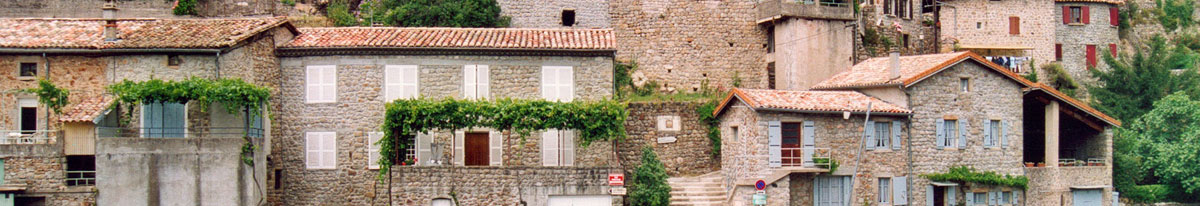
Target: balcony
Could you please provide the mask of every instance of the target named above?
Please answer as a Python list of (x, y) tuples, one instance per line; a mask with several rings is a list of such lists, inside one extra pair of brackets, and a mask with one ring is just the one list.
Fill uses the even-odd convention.
[(830, 148), (801, 147), (799, 148), (781, 148), (781, 159), (783, 167), (809, 167), (830, 168), (832, 157), (832, 153)]
[(176, 128), (154, 127), (97, 127), (96, 134), (98, 138), (224, 138), (259, 137), (263, 137), (264, 133), (264, 129), (260, 128), (246, 127), (196, 127)]
[(95, 185), (96, 176), (96, 172), (93, 170), (89, 171), (66, 171), (66, 180), (65, 178), (66, 185), (71, 186)]
[(844, 20), (849, 21), (855, 20), (855, 16), (853, 6), (849, 0), (762, 0), (757, 3), (758, 13), (758, 22), (763, 23), (786, 17), (793, 17), (813, 19)]
[(0, 130), (0, 141), (0, 145), (24, 145), (47, 144), (56, 144), (56, 138), (62, 136), (62, 130)]

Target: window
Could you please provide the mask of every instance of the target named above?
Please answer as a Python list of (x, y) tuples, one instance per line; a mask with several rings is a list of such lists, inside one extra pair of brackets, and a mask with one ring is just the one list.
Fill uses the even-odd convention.
[(336, 132), (307, 132), (305, 136), (306, 140), (305, 143), (306, 169), (336, 169)]
[(972, 205), (978, 205), (987, 206), (989, 202), (988, 199), (988, 194), (986, 193), (971, 193), (972, 196), (973, 194), (974, 204)]
[(306, 69), (306, 103), (332, 103), (336, 102), (336, 92), (337, 94), (336, 81), (337, 78), (335, 65), (317, 65), (315, 66), (308, 66)]
[(572, 131), (554, 130), (550, 130), (543, 132), (542, 144), (543, 166), (573, 166), (574, 158), (574, 153), (575, 137)]
[(18, 102), (20, 114), (20, 118), (18, 127), (22, 132), (24, 134), (33, 134), (36, 129), (37, 131), (37, 107), (38, 103), (35, 99), (27, 98), (20, 98)]
[(890, 191), (891, 186), (889, 178), (879, 178), (878, 193), (878, 202), (882, 205), (886, 205), (890, 202), (892, 194)]
[(543, 99), (550, 101), (571, 102), (574, 97), (574, 80), (573, 75), (574, 71), (572, 67), (568, 66), (544, 66), (542, 69), (541, 86)]
[(910, 47), (910, 35), (908, 34), (902, 34), (903, 47), (906, 48)]
[(180, 55), (167, 55), (167, 66), (174, 66), (176, 67), (180, 65), (181, 64), (181, 60), (179, 56)]
[(182, 103), (159, 102), (153, 103), (143, 104), (141, 114), (142, 137), (151, 138), (161, 138), (168, 137), (181, 138), (186, 136), (186, 105)]
[(1002, 124), (1000, 120), (990, 120), (989, 129), (990, 136), (989, 143), (992, 146), (999, 146), (1002, 139), (1001, 134)]
[(1086, 52), (1086, 64), (1089, 69), (1097, 66), (1096, 49), (1096, 45), (1087, 45), (1085, 46)]
[(19, 64), (19, 76), (22, 77), (32, 77), (36, 76), (37, 70), (37, 63), (33, 63), (23, 62)]
[(464, 65), (463, 82), (463, 98), (470, 99), (488, 99), (490, 93), (489, 90), (489, 67), (486, 65)]
[(1082, 8), (1080, 7), (1069, 7), (1069, 21), (1066, 23), (1083, 23)]
[[(368, 147), (367, 151), (368, 155), (368, 169), (379, 169), (379, 163), (380, 155), (379, 151), (381, 147), (380, 145), (376, 144), (384, 135), (382, 132), (369, 132), (367, 141)], [(411, 147), (409, 147), (411, 151)]]
[(934, 0), (922, 0), (922, 7), (921, 9), (922, 13), (931, 13), (935, 12), (936, 7), (935, 2)]
[(767, 38), (766, 45), (767, 53), (773, 53), (775, 50), (775, 39), (774, 26), (769, 26), (771, 27), (768, 27), (766, 32)]
[(884, 8), (883, 11), (885, 15), (890, 15), (888, 14), (894, 15), (895, 13), (893, 6), (894, 8), (894, 1), (899, 1), (897, 0), (884, 0), (884, 5), (883, 3)]
[(419, 70), (417, 65), (386, 65), (384, 71), (385, 82), (384, 87), (385, 97), (385, 101), (390, 102), (397, 99), (404, 99), (415, 98), (419, 96)]
[(1115, 26), (1119, 26), (1119, 8), (1114, 6), (1109, 8), (1110, 25)]
[(850, 190), (844, 186), (849, 186), (849, 176), (817, 176), (814, 186), (815, 196), (815, 201), (817, 206), (842, 206), (846, 200), (846, 196), (850, 195)]
[(962, 77), (964, 78), (960, 78), (960, 86), (961, 92), (970, 92), (970, 78), (966, 77)]
[(1014, 35), (1019, 35), (1020, 33), (1020, 18), (1015, 16), (1011, 16), (1010, 18), (1009, 16), (1009, 34)]
[(283, 170), (281, 169), (275, 169), (274, 172), (274, 176), (273, 189), (281, 189), (282, 187)]
[(891, 134), (891, 126), (890, 122), (882, 121), (876, 122), (874, 124), (875, 141), (876, 139), (875, 146), (876, 148), (885, 149), (890, 147), (891, 143), (890, 144)]
[(775, 62), (769, 62), (767, 66), (768, 86), (769, 89), (775, 89), (777, 88), (775, 66)]
[(1063, 58), (1062, 51), (1062, 44), (1056, 44), (1055, 47), (1055, 61), (1062, 61), (1062, 56)]
[(947, 147), (953, 147), (957, 144), (954, 143), (958, 136), (958, 127), (957, 120), (945, 120), (943, 128), (943, 134), (945, 134), (944, 138), (944, 142), (942, 146)]
[(977, 22), (977, 29), (982, 29), (982, 22)]
[(573, 9), (563, 9), (561, 15), (561, 19), (563, 27), (564, 26), (570, 27), (574, 25), (575, 23), (575, 10)]
[(71, 186), (91, 185), (95, 185), (95, 173), (96, 169), (95, 164), (95, 155), (72, 155), (66, 157), (66, 177), (65, 181), (66, 185)]
[(1013, 200), (1013, 192), (1009, 191), (1004, 191), (1002, 192), (1001, 193), (1001, 204), (1003, 204), (1008, 205), (1006, 204), (1016, 205), (1016, 203), (1011, 201)]
[(738, 127), (734, 126), (735, 127), (730, 127), (731, 132), (733, 141), (734, 140), (737, 141), (740, 136), (739, 130)]

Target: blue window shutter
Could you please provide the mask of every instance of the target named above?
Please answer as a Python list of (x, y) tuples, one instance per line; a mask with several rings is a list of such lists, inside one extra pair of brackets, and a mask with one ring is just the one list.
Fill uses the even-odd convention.
[(905, 176), (900, 176), (898, 177), (892, 177), (891, 181), (892, 187), (892, 205), (908, 205), (908, 199), (907, 182)]
[(1020, 201), (1020, 197), (1024, 194), (1022, 190), (1015, 190), (1012, 195), (1011, 204), (1015, 205), (1019, 205)]
[[(969, 193), (965, 193), (965, 197), (966, 205), (970, 205), (971, 206), (975, 205), (974, 193), (967, 192)], [(980, 201), (982, 201), (981, 199)]]
[(902, 122), (900, 121), (892, 121), (891, 135), (892, 135), (891, 145), (892, 149), (901, 149), (901, 132)]
[(958, 132), (959, 140), (958, 144), (957, 144), (960, 149), (965, 149), (967, 146), (967, 138), (968, 134), (967, 129), (967, 125), (969, 122), (964, 119), (956, 121), (956, 122), (958, 126)]
[(947, 202), (951, 203), (956, 205), (957, 201), (956, 197), (957, 191), (957, 186), (949, 186), (945, 191), (947, 199)]
[(1003, 148), (1007, 148), (1009, 143), (1008, 144), (1007, 134), (1007, 130), (1009, 130), (1009, 122), (1006, 120), (1002, 120), (1001, 123), (1000, 133), (1001, 137), (1000, 136), (1001, 146)]
[(926, 200), (925, 199), (926, 205), (927, 206), (934, 206), (935, 198), (935, 193), (934, 195), (935, 190), (933, 185), (928, 185), (925, 192)]
[(804, 150), (802, 159), (803, 161), (803, 165), (807, 167), (813, 165), (812, 157), (815, 151), (815, 121), (804, 121), (803, 125), (802, 136), (802, 146)]
[[(867, 151), (868, 150), (872, 150), (875, 148), (876, 144), (875, 133), (874, 135), (875, 129), (875, 121), (868, 121), (864, 128), (864, 130), (866, 137), (866, 142), (865, 142)], [(879, 137), (882, 138), (884, 137)]]
[(157, 137), (163, 137), (164, 131), (162, 117), (163, 103), (151, 103), (147, 104), (142, 104), (142, 118), (143, 136), (152, 138)]
[(162, 119), (164, 131), (163, 137), (185, 137), (185, 131), (186, 121), (184, 117), (186, 112), (185, 105), (181, 103), (163, 103)]
[(945, 119), (937, 119), (935, 123), (936, 125), (936, 148), (939, 149), (943, 149), (945, 144), (946, 138), (946, 134), (944, 133), (945, 129), (944, 127), (945, 123)]
[(991, 130), (991, 121), (987, 119), (983, 119), (983, 126), (984, 134), (984, 138), (983, 139), (985, 148), (993, 147), (994, 145), (992, 142), (992, 138), (993, 138), (990, 132)]
[(781, 121), (769, 121), (768, 124), (768, 128), (769, 142), (768, 146), (769, 162), (768, 161), (769, 167), (782, 167), (781, 154), (781, 137), (782, 133), (781, 128)]

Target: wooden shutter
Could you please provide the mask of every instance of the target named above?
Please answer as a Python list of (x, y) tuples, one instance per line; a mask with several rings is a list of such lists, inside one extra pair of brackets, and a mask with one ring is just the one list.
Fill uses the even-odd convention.
[(1010, 32), (1008, 32), (1012, 35), (1019, 35), (1020, 33), (1020, 18), (1015, 16), (1010, 16), (1009, 19), (1010, 26), (1009, 28)]
[(815, 152), (815, 121), (804, 121), (803, 124), (802, 135), (801, 133), (802, 139), (803, 151), (802, 158), (804, 166), (813, 166), (812, 156)]
[[(874, 135), (876, 124), (875, 126), (876, 121), (868, 121), (867, 124), (864, 129), (865, 134), (866, 138), (866, 142), (865, 142), (867, 150), (871, 150), (875, 149), (876, 145), (876, 140), (875, 133)], [(879, 137), (882, 138), (887, 138), (885, 137)]]
[(1088, 6), (1084, 6), (1082, 7), (1081, 8), (1081, 22), (1084, 24), (1090, 24), (1090, 10)]
[(542, 94), (543, 98), (549, 101), (556, 101), (569, 102), (573, 100), (574, 96), (574, 89), (573, 68), (568, 66), (546, 66), (542, 68)]
[(475, 65), (465, 65), (463, 71), (463, 99), (474, 99), (478, 98), (477, 93), (477, 76), (478, 74)]
[(494, 166), (502, 166), (502, 161), (503, 135), (498, 131), (489, 131), (489, 145), (490, 149), (489, 160), (489, 165)]
[(892, 149), (901, 149), (901, 139), (902, 122), (900, 121), (892, 121), (891, 136), (892, 134), (891, 141), (891, 145)]
[(891, 178), (892, 190), (893, 194), (892, 195), (892, 205), (907, 205), (908, 196), (906, 176), (900, 176)]
[(929, 206), (934, 206), (935, 198), (935, 193), (934, 195), (935, 190), (933, 185), (928, 185), (926, 188), (925, 194), (926, 198), (925, 200), (926, 204), (924, 205)]
[(488, 65), (477, 65), (476, 67), (477, 71), (476, 82), (477, 87), (476, 92), (477, 92), (476, 97), (482, 99), (489, 99), (490, 95), (490, 77), (489, 73), (490, 73)]
[(1011, 201), (1013, 205), (1019, 205), (1020, 201), (1019, 199), (1023, 194), (1022, 190), (1014, 190), (1013, 192)]
[(336, 101), (336, 65), (316, 65), (306, 67), (306, 103), (328, 103)]
[(1002, 120), (1001, 122), (1000, 133), (1000, 137), (1001, 147), (1003, 148), (1007, 148), (1009, 144), (1007, 137), (1007, 130), (1009, 130), (1009, 125), (1010, 127), (1008, 120)]
[(781, 156), (781, 121), (769, 121), (768, 124), (768, 130), (769, 142), (768, 140), (769, 167), (782, 167)]
[(1115, 44), (1108, 44), (1111, 56), (1115, 58), (1116, 56), (1117, 58), (1117, 45)]
[(571, 102), (574, 97), (574, 78), (573, 72), (574, 72), (572, 67), (561, 67), (558, 73), (558, 81), (560, 88), (558, 91), (560, 92), (558, 96), (560, 101), (567, 102)]
[(330, 169), (336, 169), (336, 132), (325, 132), (321, 138), (322, 153), (321, 164), (323, 168)]
[(311, 132), (305, 133), (305, 157), (306, 165), (305, 163), (307, 169), (315, 169), (320, 168), (320, 149), (321, 149), (319, 137), (317, 133)]
[(311, 169), (332, 169), (336, 168), (336, 133), (332, 132), (308, 132), (306, 135), (306, 168)]
[(967, 146), (967, 142), (968, 144), (967, 138), (968, 134), (967, 125), (969, 122), (965, 119), (960, 119), (962, 120), (957, 120), (956, 123), (958, 127), (958, 133), (959, 141), (957, 142), (957, 146), (961, 149), (965, 149)]
[(385, 82), (384, 87), (385, 97), (385, 101), (391, 101), (402, 98), (413, 98), (419, 96), (418, 88), (419, 84), (419, 70), (417, 65), (386, 65), (384, 71)]
[(993, 146), (994, 146), (992, 139), (994, 138), (991, 134), (991, 120), (987, 119), (983, 119), (983, 127), (984, 139), (983, 137), (984, 144), (983, 144), (985, 148), (989, 148)]
[(367, 151), (368, 155), (368, 169), (379, 169), (379, 163), (378, 165), (379, 157), (379, 153), (380, 147), (376, 143), (381, 139), (384, 134), (381, 132), (369, 132), (368, 135), (368, 141), (367, 139), (368, 149)]
[(558, 152), (559, 146), (559, 139), (558, 130), (548, 130), (542, 133), (542, 152), (543, 166), (559, 166), (559, 156)]
[[(970, 192), (966, 192), (965, 195), (964, 200), (965, 198), (966, 205), (975, 205), (974, 193)], [(978, 201), (983, 201), (981, 200), (980, 200)]]
[(1071, 23), (1071, 11), (1069, 6), (1063, 6), (1062, 8), (1063, 20), (1063, 24), (1067, 24)]
[(1062, 44), (1055, 44), (1055, 61), (1062, 61)]
[(161, 137), (176, 137), (181, 138), (186, 136), (186, 105), (181, 103), (162, 103), (162, 112), (161, 116), (163, 136)]
[(556, 77), (557, 70), (553, 67), (544, 66), (541, 70), (541, 90), (542, 96), (545, 100), (550, 101), (554, 101), (558, 100), (556, 95), (560, 92), (557, 91), (558, 87), (556, 86), (558, 83)]
[(567, 130), (562, 132), (562, 138), (560, 143), (561, 149), (559, 153), (561, 153), (562, 158), (560, 161), (560, 165), (565, 166), (574, 166), (575, 152), (575, 142), (576, 134), (574, 130)]
[(957, 203), (956, 195), (957, 193), (957, 187), (959, 186), (948, 186), (944, 192), (947, 199), (947, 202), (952, 203)]
[(431, 147), (432, 141), (432, 135), (427, 133), (421, 133), (416, 136), (417, 161), (417, 165), (427, 165), (422, 162), (430, 162), (432, 153)]
[(944, 119), (937, 119), (935, 123), (936, 125), (936, 148), (939, 149), (943, 149), (946, 141), (946, 135), (948, 135), (944, 133), (945, 129), (944, 127), (945, 121)]
[(1110, 24), (1113, 26), (1119, 26), (1119, 8), (1115, 6), (1111, 7), (1109, 9)]
[(1096, 45), (1086, 45), (1086, 60), (1087, 66), (1089, 69), (1096, 66)]
[(464, 165), (465, 149), (464, 151), (465, 131), (456, 131), (454, 136), (453, 145), (453, 161), (455, 165)]
[(142, 129), (143, 137), (162, 137), (162, 103), (149, 103), (142, 105), (141, 125)]

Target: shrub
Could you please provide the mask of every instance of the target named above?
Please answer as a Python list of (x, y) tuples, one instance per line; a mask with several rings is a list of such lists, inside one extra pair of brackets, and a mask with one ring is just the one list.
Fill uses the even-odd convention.
[(197, 3), (196, 0), (178, 0), (176, 3), (175, 7), (173, 9), (173, 14), (178, 15), (194, 15), (196, 14), (195, 7)]
[(651, 147), (645, 147), (643, 150), (641, 165), (636, 168), (632, 177), (632, 181), (630, 186), (629, 199), (631, 205), (650, 206), (665, 206), (669, 204), (671, 195), (670, 193), (671, 187), (668, 185), (666, 180), (668, 176), (663, 165), (658, 159)]
[(1137, 185), (1121, 191), (1121, 196), (1135, 202), (1147, 203), (1154, 202), (1159, 202), (1165, 200), (1173, 191), (1169, 186), (1160, 184), (1154, 185)]
[(511, 21), (509, 17), (500, 15), (501, 9), (496, 0), (460, 0), (456, 1), (434, 0), (382, 0), (372, 13), (378, 16), (384, 24), (396, 26), (415, 27), (508, 27)]
[(1167, 31), (1173, 31), (1177, 29), (1189, 27), (1194, 24), (1193, 15), (1195, 8), (1193, 0), (1157, 0), (1156, 2), (1157, 10), (1154, 12), (1158, 15), (1158, 19), (1163, 27)]
[(349, 6), (345, 1), (341, 0), (335, 0), (326, 6), (326, 13), (328, 17), (332, 20), (336, 26), (354, 26), (358, 25), (357, 18), (349, 12)]
[(295, 0), (280, 0), (281, 2), (282, 3), (289, 6), (294, 6), (296, 4)]

